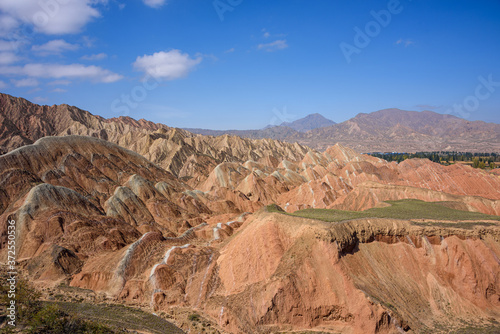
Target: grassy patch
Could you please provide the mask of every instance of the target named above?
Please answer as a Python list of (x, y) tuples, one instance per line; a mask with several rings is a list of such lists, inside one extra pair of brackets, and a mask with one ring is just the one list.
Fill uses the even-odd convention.
[(183, 331), (164, 319), (137, 309), (132, 308), (120, 305), (108, 304), (95, 304), (81, 303), (59, 302), (43, 302), (49, 304), (53, 304), (66, 313), (78, 316), (98, 324), (105, 324), (108, 326), (118, 328), (125, 328), (129, 330), (143, 331), (151, 333), (173, 333), (171, 334), (183, 333)]
[[(381, 208), (374, 208), (363, 211), (351, 211), (320, 209), (306, 209), (297, 211), (293, 213), (288, 213), (288, 215), (307, 218), (316, 219), (328, 222), (338, 222), (348, 220), (363, 218), (384, 218), (408, 220), (417, 219), (424, 219), (450, 221), (483, 220), (495, 220), (500, 221), (500, 216), (494, 216), (481, 213), (458, 210), (448, 207), (448, 203), (432, 202), (426, 202), (419, 200), (411, 200), (386, 201), (392, 205)], [(273, 212), (283, 212), (274, 207), (268, 206), (268, 211)], [(493, 225), (490, 223), (480, 223), (487, 224)], [(466, 225), (471, 223), (462, 223)]]
[(279, 206), (275, 204), (271, 204), (266, 207), (266, 208), (268, 212), (275, 212), (284, 213), (285, 211)]
[(491, 326), (479, 327), (469, 326), (455, 331), (451, 331), (448, 333), (459, 334), (496, 334), (500, 333), (500, 326)]

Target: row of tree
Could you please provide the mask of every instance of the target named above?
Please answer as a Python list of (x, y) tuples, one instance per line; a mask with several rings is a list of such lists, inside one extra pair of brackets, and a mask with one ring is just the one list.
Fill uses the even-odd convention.
[(457, 162), (462, 162), (469, 163), (472, 167), (484, 169), (485, 168), (496, 168), (500, 163), (500, 154), (496, 153), (475, 153), (467, 152), (445, 151), (438, 151), (434, 152), (398, 153), (400, 152), (381, 153), (383, 152), (370, 153), (370, 155), (392, 162), (391, 161), (401, 162), (407, 159), (418, 158), (428, 159), (434, 162), (448, 165)]

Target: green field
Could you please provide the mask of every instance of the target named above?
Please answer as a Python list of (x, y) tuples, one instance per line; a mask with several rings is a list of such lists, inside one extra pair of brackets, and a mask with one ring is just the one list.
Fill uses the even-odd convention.
[[(327, 222), (337, 222), (362, 218), (384, 218), (408, 220), (424, 219), (448, 221), (487, 220), (495, 220), (500, 221), (500, 216), (494, 216), (481, 213), (465, 211), (450, 208), (450, 202), (427, 202), (412, 199), (410, 200), (386, 201), (390, 206), (379, 208), (374, 208), (363, 211), (350, 211), (323, 209), (307, 209), (301, 210), (291, 213), (286, 213), (287, 215), (320, 220)], [(267, 207), (268, 211), (285, 213), (273, 204)]]

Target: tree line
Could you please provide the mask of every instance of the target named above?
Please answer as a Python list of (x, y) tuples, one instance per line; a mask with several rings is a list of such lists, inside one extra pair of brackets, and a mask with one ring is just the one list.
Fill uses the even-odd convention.
[(433, 152), (418, 152), (414, 153), (398, 152), (380, 152), (368, 153), (371, 155), (385, 160), (390, 162), (392, 161), (401, 162), (407, 159), (417, 158), (428, 159), (434, 162), (446, 165), (452, 164), (458, 162), (462, 162), (470, 165), (475, 168), (480, 168), (482, 169), (489, 168), (493, 169), (500, 165), (500, 154), (496, 153), (477, 153), (467, 152), (445, 151), (435, 151)]

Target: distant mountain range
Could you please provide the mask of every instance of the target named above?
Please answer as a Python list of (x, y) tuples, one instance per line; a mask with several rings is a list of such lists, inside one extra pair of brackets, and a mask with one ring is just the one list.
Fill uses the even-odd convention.
[(324, 117), (320, 113), (316, 113), (305, 116), (306, 117), (290, 122), (284, 122), (279, 125), (269, 125), (262, 129), (250, 130), (215, 130), (195, 128), (185, 128), (183, 129), (193, 133), (204, 135), (218, 136), (226, 134), (235, 135), (243, 137), (255, 139), (260, 138), (283, 139), (292, 136), (297, 132), (304, 132), (337, 124), (337, 123)]
[(318, 114), (309, 115), (294, 122), (282, 124), (274, 127), (269, 126), (260, 130), (226, 130), (186, 129), (190, 132), (205, 135), (218, 136), (226, 134), (254, 139), (268, 138), (304, 144), (315, 149), (324, 150), (337, 142), (363, 152), (388, 152), (445, 151), (500, 152), (500, 125), (481, 121), (470, 121), (447, 114), (441, 114), (430, 111), (419, 112), (396, 109), (385, 109), (367, 114), (363, 112), (344, 122), (338, 124)]
[[(388, 152), (447, 151), (500, 152), (500, 124), (488, 123), (481, 121), (470, 121), (450, 115), (426, 111), (419, 112), (396, 109), (386, 109), (370, 113), (362, 113), (344, 122), (337, 124), (319, 114), (312, 114), (296, 121), (262, 129), (250, 130), (223, 130), (189, 129), (179, 130), (186, 136), (197, 134), (213, 136), (231, 135), (252, 139), (262, 139), (267, 138), (306, 145), (314, 149), (323, 150), (337, 143), (350, 147), (359, 152)], [(119, 138), (120, 134), (129, 131), (136, 133), (154, 132), (161, 129), (170, 130), (168, 126), (144, 120), (135, 120), (129, 117), (106, 119), (67, 105), (51, 106), (39, 106), (21, 98), (16, 98), (0, 93), (0, 153), (4, 153), (14, 148), (31, 143), (39, 138), (49, 135), (76, 134), (86, 134), (102, 138), (113, 136), (113, 141), (119, 143), (124, 140)]]
[[(419, 112), (396, 109), (386, 109), (367, 114), (361, 113), (349, 120), (332, 126), (315, 129), (298, 135), (296, 140), (317, 149), (326, 149), (330, 143), (342, 143), (362, 152), (370, 152), (379, 151), (386, 152), (395, 151), (404, 152), (427, 151), (449, 151), (500, 152), (500, 124), (488, 123), (481, 121), (470, 121), (447, 114), (441, 114), (430, 111)], [(287, 141), (293, 138), (286, 138)]]

